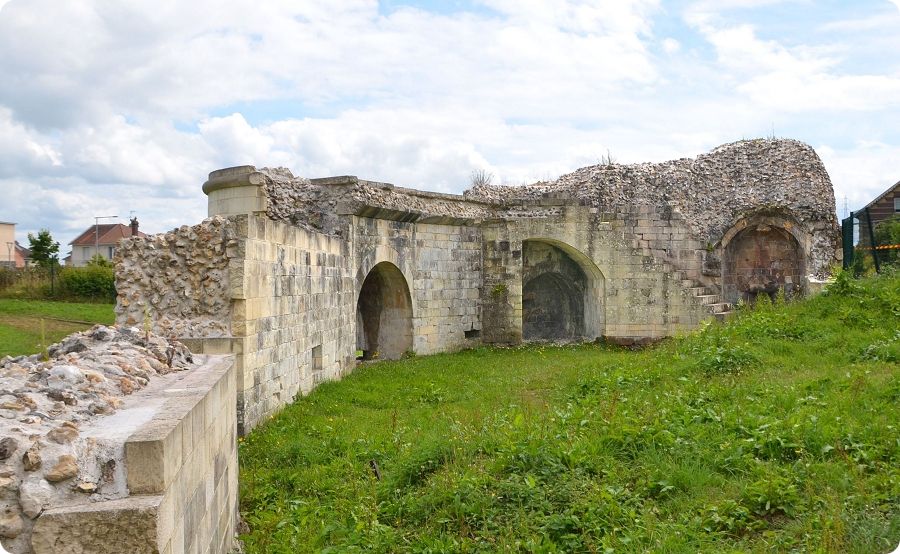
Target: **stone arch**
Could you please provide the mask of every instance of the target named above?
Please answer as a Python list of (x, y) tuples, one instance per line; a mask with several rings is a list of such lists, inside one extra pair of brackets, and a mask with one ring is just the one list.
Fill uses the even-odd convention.
[(740, 301), (753, 302), (761, 293), (773, 297), (781, 290), (787, 298), (801, 295), (805, 289), (806, 257), (808, 238), (791, 218), (780, 215), (767, 215), (759, 214), (742, 219), (727, 231), (720, 242), (722, 257), (722, 292), (725, 300), (734, 303)]
[(564, 340), (595, 339), (604, 335), (605, 313), (603, 300), (605, 281), (602, 273), (592, 260), (572, 246), (557, 240), (542, 238), (534, 238), (523, 241), (522, 306), (522, 331), (524, 340)]
[(362, 359), (397, 359), (413, 348), (413, 319), (412, 300), (407, 280), (397, 265), (386, 261), (375, 264), (365, 277), (359, 289), (356, 314), (357, 322), (357, 350), (362, 350)]

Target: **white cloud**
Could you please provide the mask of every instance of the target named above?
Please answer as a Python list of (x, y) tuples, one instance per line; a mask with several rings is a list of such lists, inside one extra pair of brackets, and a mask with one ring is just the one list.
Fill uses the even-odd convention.
[[(810, 133), (802, 137), (824, 148), (837, 185), (885, 178), (896, 139), (871, 127), (897, 121), (898, 71), (887, 66), (852, 73), (842, 67), (851, 60), (843, 43), (808, 42), (761, 34), (757, 22), (729, 19), (727, 9), (743, 13), (774, 4), (774, 0), (729, 0), (690, 5), (685, 15), (691, 26), (684, 26), (657, 0), (611, 2), (479, 0), (485, 12), (443, 14), (407, 7), (383, 13), (375, 0), (299, 2), (136, 0), (131, 2), (0, 0), (0, 161), (0, 183), (7, 203), (0, 205), (0, 219), (27, 221), (19, 230), (50, 226), (69, 240), (99, 213), (116, 213), (124, 218), (134, 209), (149, 230), (158, 231), (202, 218), (206, 202), (199, 188), (210, 170), (238, 164), (284, 165), (303, 175), (351, 174), (404, 185), (459, 193), (473, 168), (485, 168), (510, 185), (551, 177), (599, 160), (608, 151), (621, 162), (652, 161), (697, 154), (719, 143), (768, 133), (771, 125)], [(847, 168), (871, 158), (883, 173), (853, 177)], [(844, 142), (815, 135), (822, 114)], [(865, 133), (883, 147), (861, 147), (859, 120), (871, 114)], [(844, 29), (847, 38), (857, 32), (897, 41), (888, 26), (876, 32)]]
[(825, 144), (816, 145), (816, 150), (825, 164), (835, 185), (835, 191), (839, 212), (843, 215), (842, 210), (845, 197), (850, 211), (861, 208), (900, 179), (900, 168), (897, 163), (900, 158), (900, 146), (887, 144), (875, 141), (862, 141), (849, 148), (837, 149)]

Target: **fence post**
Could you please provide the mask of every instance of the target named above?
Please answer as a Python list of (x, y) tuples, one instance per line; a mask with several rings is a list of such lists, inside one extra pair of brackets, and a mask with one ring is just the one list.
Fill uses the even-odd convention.
[(875, 268), (877, 273), (880, 273), (880, 265), (877, 252), (873, 226), (871, 220), (869, 208), (865, 208), (865, 211), (870, 242), (872, 255), (873, 257)]
[(849, 269), (852, 265), (855, 253), (853, 241), (854, 235), (854, 214), (852, 211), (848, 217), (842, 220), (842, 225), (843, 269)]

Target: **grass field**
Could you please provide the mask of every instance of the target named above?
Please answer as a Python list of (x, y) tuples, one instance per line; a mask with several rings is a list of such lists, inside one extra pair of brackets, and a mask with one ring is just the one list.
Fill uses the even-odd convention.
[[(88, 328), (95, 323), (111, 324), (114, 320), (113, 304), (92, 304), (6, 299), (0, 299), (0, 357), (7, 355), (33, 354), (41, 351), (41, 321), (43, 317), (46, 342), (44, 347), (57, 341), (71, 333)], [(77, 321), (86, 323), (71, 323)]]
[(891, 552), (900, 539), (900, 278), (856, 282), (841, 277), (828, 293), (806, 302), (744, 309), (734, 321), (639, 352), (599, 346), (491, 348), (365, 365), (341, 382), (324, 384), (254, 431), (240, 445), (242, 515), (252, 531), (242, 537), (251, 553), (328, 552)]

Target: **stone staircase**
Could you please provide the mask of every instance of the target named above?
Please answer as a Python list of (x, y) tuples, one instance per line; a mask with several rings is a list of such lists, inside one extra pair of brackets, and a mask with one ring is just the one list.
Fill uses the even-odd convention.
[[(677, 282), (703, 305), (708, 313), (721, 322), (733, 312), (734, 306), (723, 300), (718, 290), (718, 285), (711, 279), (703, 275), (699, 270), (683, 269), (679, 267), (678, 260), (672, 257), (665, 245), (661, 245), (658, 240), (645, 238), (643, 233), (635, 231), (633, 245), (636, 249), (640, 249), (644, 256), (648, 256), (663, 264), (667, 273), (671, 274)], [(702, 248), (698, 241), (688, 240), (684, 242), (698, 250)]]

